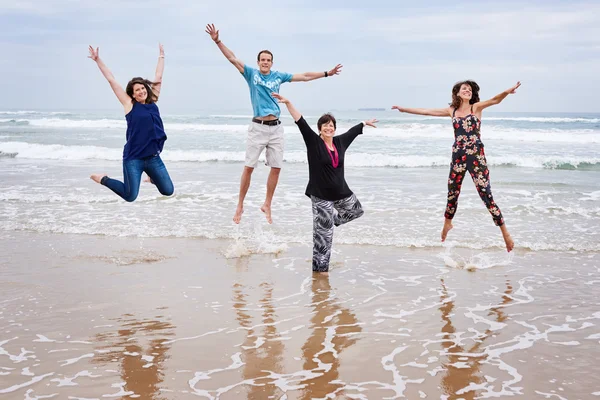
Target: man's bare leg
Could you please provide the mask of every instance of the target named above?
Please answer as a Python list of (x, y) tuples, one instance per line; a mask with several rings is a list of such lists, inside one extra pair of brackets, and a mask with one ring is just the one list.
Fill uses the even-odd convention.
[(240, 223), (243, 212), (243, 203), (250, 185), (251, 180), (251, 176), (253, 172), (254, 168), (245, 166), (241, 177), (239, 195), (237, 208), (234, 216), (233, 220), (236, 224)]
[(278, 181), (281, 169), (272, 167), (269, 174), (267, 184), (267, 189), (265, 201), (262, 207), (261, 206), (261, 211), (265, 214), (267, 221), (270, 225), (272, 223), (271, 210), (271, 205), (274, 194)]

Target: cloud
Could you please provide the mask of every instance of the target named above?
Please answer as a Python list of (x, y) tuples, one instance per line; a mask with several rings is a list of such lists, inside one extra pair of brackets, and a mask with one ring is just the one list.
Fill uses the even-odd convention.
[(249, 108), (248, 92), (244, 82), (204, 32), (204, 24), (214, 22), (221, 31), (222, 40), (243, 60), (252, 65), (258, 49), (269, 48), (275, 53), (275, 69), (292, 72), (321, 71), (341, 62), (345, 70), (339, 77), (307, 83), (286, 85), (282, 90), (314, 108), (355, 108), (372, 104), (385, 105), (401, 100), (423, 106), (439, 106), (447, 101), (449, 87), (456, 81), (468, 77), (478, 80), (485, 95), (494, 95), (520, 79), (525, 83), (517, 96), (501, 106), (507, 110), (536, 111), (596, 111), (597, 107), (591, 99), (592, 94), (600, 91), (600, 81), (594, 76), (600, 65), (600, 4), (580, 2), (565, 5), (555, 2), (524, 3), (488, 2), (431, 2), (409, 6), (394, 2), (374, 2), (368, 6), (363, 2), (348, 0), (343, 6), (314, 0), (266, 1), (258, 4), (239, 1), (147, 0), (143, 2), (130, 0), (80, 1), (72, 0), (0, 1), (0, 43), (6, 56), (0, 64), (0, 75), (11, 77), (3, 87), (0, 108), (38, 107), (51, 108), (93, 108), (114, 106), (114, 96), (94, 64), (87, 57), (87, 44), (101, 47), (102, 57), (123, 85), (133, 76), (152, 76), (155, 66), (158, 40), (166, 45), (165, 89), (161, 101), (167, 108)]

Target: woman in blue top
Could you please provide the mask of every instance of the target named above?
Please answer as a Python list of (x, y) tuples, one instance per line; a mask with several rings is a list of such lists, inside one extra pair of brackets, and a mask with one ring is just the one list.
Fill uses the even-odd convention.
[(100, 70), (109, 83), (113, 91), (123, 106), (127, 123), (126, 142), (123, 153), (123, 182), (110, 178), (105, 174), (94, 174), (89, 177), (93, 180), (107, 187), (128, 202), (133, 202), (138, 196), (142, 172), (146, 173), (162, 195), (171, 196), (175, 190), (170, 177), (160, 157), (166, 137), (158, 108), (156, 104), (160, 93), (164, 66), (164, 51), (163, 46), (159, 45), (160, 52), (154, 82), (149, 81), (140, 77), (136, 77), (130, 80), (124, 90), (107, 67), (99, 57), (99, 48), (89, 47), (89, 58), (96, 62)]

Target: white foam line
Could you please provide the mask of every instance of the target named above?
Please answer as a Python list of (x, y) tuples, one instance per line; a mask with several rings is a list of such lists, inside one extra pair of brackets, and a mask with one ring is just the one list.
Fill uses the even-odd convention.
[(474, 311), (479, 311), (488, 310), (492, 308), (496, 308), (496, 305), (488, 306), (481, 306), (477, 306), (472, 308), (468, 308), (468, 311), (464, 313), (465, 317), (471, 318), (473, 320), (474, 324), (481, 323), (489, 325), (489, 329), (492, 331), (500, 330), (506, 326), (507, 324), (495, 321), (488, 319), (474, 313)]
[(361, 303), (361, 304), (365, 304), (382, 295), (386, 293), (387, 291), (386, 292), (385, 290), (380, 293), (374, 295), (368, 298)]
[(121, 390), (117, 393), (113, 394), (106, 394), (102, 396), (107, 398), (112, 397), (119, 397), (130, 396), (135, 394), (135, 392), (131, 391), (126, 391), (125, 392), (124, 387), (127, 383), (125, 382), (121, 382), (116, 384), (111, 385), (111, 387), (117, 387)]
[(257, 349), (263, 345), (266, 341), (264, 337), (257, 337), (256, 341), (254, 346), (241, 346), (242, 349), (246, 350), (253, 349)]
[(535, 317), (530, 320), (531, 321), (535, 321), (542, 318), (549, 318), (558, 316), (555, 314), (551, 314), (553, 315), (540, 315)]
[(69, 396), (68, 399), (71, 400), (99, 400), (99, 398), (91, 398), (75, 397)]
[(401, 346), (396, 348), (388, 355), (382, 357), (381, 362), (383, 366), (384, 370), (388, 371), (392, 373), (394, 385), (390, 387), (396, 394), (394, 398), (404, 397), (404, 392), (406, 388), (407, 383), (422, 383), (425, 379), (407, 380), (405, 376), (400, 375), (399, 371), (394, 361), (394, 357), (398, 354), (402, 352), (410, 346)]
[(176, 342), (183, 341), (192, 340), (211, 335), (216, 334), (222, 332), (228, 328), (221, 328), (215, 331), (210, 331), (203, 334), (191, 337), (185, 337), (162, 342), (162, 344), (171, 344)]
[(326, 334), (324, 339), (322, 343), (323, 347), (319, 352), (315, 353), (312, 360), (317, 364), (316, 370), (321, 371), (323, 375), (330, 371), (334, 363), (325, 363), (318, 357), (323, 354), (331, 353), (334, 359), (338, 359), (338, 354), (333, 344), (333, 340), (336, 335), (335, 333), (336, 327), (328, 327), (326, 330)]
[(94, 357), (94, 353), (88, 353), (78, 357), (74, 358), (65, 360), (60, 360), (60, 362), (66, 362), (63, 364), (60, 365), (63, 366), (71, 365), (85, 358), (92, 358)]
[[(383, 336), (402, 337), (409, 337), (412, 335), (405, 333), (381, 332), (372, 332), (363, 331), (359, 332), (351, 332), (340, 334), (337, 336), (344, 337), (345, 337), (361, 335), (367, 336), (365, 335), (379, 335)], [(357, 326), (364, 325), (364, 323), (358, 323), (360, 324), (350, 325), (341, 325), (344, 326)]]
[(547, 393), (536, 390), (535, 389), (535, 393), (536, 393), (543, 396), (547, 399), (554, 397), (555, 397), (561, 400), (568, 400), (568, 399), (557, 394), (553, 393)]
[[(194, 377), (188, 381), (189, 387), (193, 390), (195, 394), (200, 394), (198, 389), (195, 388), (195, 386), (198, 382), (202, 380), (206, 380), (210, 379), (210, 375), (215, 373), (238, 369), (246, 364), (241, 360), (241, 352), (239, 352), (234, 354), (230, 357), (232, 361), (230, 365), (224, 368), (219, 368), (211, 370), (205, 372), (201, 371), (194, 372)], [(218, 389), (218, 395), (219, 395), (229, 390), (229, 388), (226, 389), (228, 390), (222, 391), (224, 389)], [(229, 387), (231, 388), (239, 385), (239, 383)], [(200, 391), (206, 393), (206, 395), (209, 395), (207, 391)]]
[(15, 301), (20, 300), (23, 298), (21, 297), (16, 297), (18, 298), (8, 299), (4, 300), (0, 302), (0, 304), (5, 304), (3, 303), (11, 302)]
[(228, 331), (227, 334), (236, 332), (242, 330), (250, 331), (262, 327), (271, 327), (300, 318), (304, 317), (304, 314), (296, 316), (271, 323), (265, 323), (259, 324), (249, 327), (239, 327)]
[(28, 381), (21, 384), (11, 386), (11, 387), (3, 389), (0, 389), (0, 394), (8, 393), (13, 392), (17, 390), (31, 385), (40, 381), (49, 376), (50, 376), (54, 375), (53, 371), (52, 373), (45, 374), (43, 375), (37, 376)]
[(291, 295), (275, 299), (276, 301), (280, 301), (288, 299), (297, 296), (305, 294), (308, 290), (308, 288), (307, 290), (309, 284), (313, 278), (311, 277), (306, 277), (302, 282), (300, 286), (300, 290), (298, 293), (292, 294)]
[(593, 334), (586, 337), (585, 339), (600, 339), (600, 333), (596, 333), (598, 334)]
[[(439, 306), (443, 304), (442, 302), (436, 302), (432, 304), (419, 309), (412, 310), (410, 311), (400, 310), (400, 312), (396, 314), (386, 313), (381, 310), (382, 309), (377, 309), (373, 316), (376, 317), (384, 317), (398, 319), (403, 319), (404, 317), (413, 315), (419, 312), (431, 309)], [(434, 296), (438, 298), (438, 295)]]
[(25, 396), (24, 400), (37, 400), (41, 399), (52, 398), (59, 395), (60, 394), (56, 393), (48, 395), (34, 395), (34, 397), (30, 397), (30, 393), (31, 394), (35, 391), (32, 389), (28, 389), (25, 394), (26, 398)]
[(334, 318), (339, 315), (343, 313), (342, 312), (341, 310), (337, 310), (337, 311), (330, 315), (327, 315), (323, 320), (321, 324), (323, 325), (328, 323), (332, 321), (333, 319)]
[(35, 354), (34, 352), (26, 350), (23, 348), (21, 348), (21, 353), (18, 355), (13, 355), (6, 351), (2, 346), (10, 341), (17, 339), (19, 338), (17, 337), (13, 337), (15, 338), (4, 340), (5, 341), (0, 341), (0, 355), (7, 355), (10, 359), (12, 361), (16, 363), (22, 362), (25, 361), (30, 358), (36, 358), (35, 355), (31, 356), (27, 356), (27, 354)]
[(101, 377), (103, 375), (96, 375), (92, 374), (87, 370), (86, 370), (78, 372), (75, 376), (68, 378), (70, 377), (58, 378), (52, 379), (51, 382), (58, 382), (58, 383), (57, 387), (68, 386), (77, 386), (78, 384), (74, 382), (73, 382), (76, 378), (81, 377), (89, 377), (93, 378), (97, 377)]
[(455, 392), (459, 395), (467, 393), (471, 391), (477, 391), (482, 390), (487, 388), (487, 383), (475, 384), (477, 383), (471, 382), (469, 385)]
[(32, 341), (34, 342), (47, 343), (65, 343), (61, 341), (60, 342), (56, 340), (50, 339), (43, 335), (37, 334), (35, 335), (39, 338)]

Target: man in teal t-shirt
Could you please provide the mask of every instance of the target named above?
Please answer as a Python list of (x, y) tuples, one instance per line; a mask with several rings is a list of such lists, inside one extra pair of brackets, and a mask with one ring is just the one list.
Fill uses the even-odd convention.
[(257, 61), (258, 69), (252, 68), (237, 58), (233, 52), (225, 46), (219, 38), (219, 32), (213, 24), (208, 24), (206, 30), (223, 54), (238, 70), (242, 74), (248, 83), (253, 111), (253, 118), (248, 133), (244, 172), (242, 174), (237, 208), (233, 220), (237, 225), (240, 221), (243, 211), (243, 203), (250, 185), (251, 175), (258, 162), (258, 158), (265, 148), (267, 165), (271, 168), (268, 179), (266, 197), (261, 209), (265, 214), (268, 223), (272, 223), (271, 212), (271, 204), (283, 162), (284, 138), (284, 130), (279, 119), (280, 113), (279, 103), (270, 95), (274, 92), (279, 93), (280, 84), (288, 82), (305, 82), (325, 77), (336, 75), (341, 72), (342, 65), (338, 64), (332, 70), (321, 72), (309, 72), (298, 74), (283, 73), (271, 70), (273, 62), (273, 54), (267, 50), (263, 50), (258, 54)]

